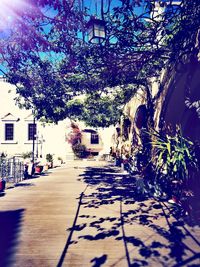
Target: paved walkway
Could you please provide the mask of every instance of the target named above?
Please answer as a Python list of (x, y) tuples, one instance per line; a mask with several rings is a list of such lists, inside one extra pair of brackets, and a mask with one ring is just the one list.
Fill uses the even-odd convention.
[(181, 221), (177, 221), (172, 215), (172, 208), (164, 203), (160, 203), (153, 199), (147, 200), (137, 199), (131, 178), (123, 174), (119, 174), (116, 168), (110, 167), (103, 168), (104, 162), (75, 161), (67, 163), (64, 167), (54, 169), (47, 175), (25, 181), (15, 188), (6, 191), (6, 195), (0, 198), (0, 267), (58, 267), (91, 266), (95, 267), (102, 266), (136, 266), (150, 266), (154, 267), (165, 266), (200, 266), (200, 231), (198, 226), (191, 227)]

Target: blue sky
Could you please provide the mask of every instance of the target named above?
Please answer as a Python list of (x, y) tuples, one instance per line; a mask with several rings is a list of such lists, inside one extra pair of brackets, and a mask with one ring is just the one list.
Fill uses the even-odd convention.
[[(91, 13), (91, 15), (96, 15), (100, 17), (101, 4), (101, 0), (83, 0), (83, 5), (87, 7), (89, 9), (89, 13)], [(6, 38), (6, 35), (9, 35), (9, 29), (4, 28), (2, 32), (0, 28), (0, 38), (2, 39)], [(114, 7), (122, 5), (120, 0), (112, 0), (111, 3), (111, 9)], [(56, 11), (49, 9), (45, 9), (45, 13), (49, 16), (53, 16), (52, 17), (56, 14)], [(108, 4), (108, 0), (103, 0), (104, 7), (104, 11), (108, 10), (107, 9)], [(142, 6), (141, 8), (136, 8), (136, 13), (141, 13), (143, 10)], [(3, 66), (0, 65), (0, 69), (4, 70), (5, 72), (5, 68), (3, 68)], [(21, 2), (26, 2), (26, 0), (16, 0)], [(0, 74), (1, 76), (1, 72), (0, 70)], [(10, 12), (13, 13), (13, 12), (14, 11)], [(7, 14), (8, 16), (10, 15), (8, 14)], [(0, 19), (1, 21), (1, 17)], [(80, 1), (81, 3), (81, 0)]]
[[(83, 0), (84, 7), (85, 6), (87, 6), (91, 12), (91, 15), (99, 15), (100, 13), (101, 4), (101, 0)], [(119, 0), (111, 0), (111, 10), (114, 7), (121, 6), (121, 1)], [(141, 6), (142, 7), (138, 7), (135, 9), (136, 13), (139, 13), (143, 12), (143, 7)], [(108, 1), (109, 0), (103, 0), (104, 8), (105, 11), (107, 9)], [(133, 0), (132, 0), (133, 2), (135, 1)], [(163, 0), (166, 1), (168, 0)]]

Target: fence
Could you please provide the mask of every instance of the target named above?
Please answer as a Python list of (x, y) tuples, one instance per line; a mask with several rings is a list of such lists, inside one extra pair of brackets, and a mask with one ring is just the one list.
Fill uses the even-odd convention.
[(20, 158), (14, 157), (12, 158), (0, 158), (0, 177), (5, 179), (6, 181), (7, 182), (16, 184), (24, 179), (24, 165)]

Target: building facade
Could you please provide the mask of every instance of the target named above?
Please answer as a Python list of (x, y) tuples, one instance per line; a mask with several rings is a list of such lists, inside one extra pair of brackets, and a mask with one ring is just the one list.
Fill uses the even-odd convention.
[(16, 91), (14, 86), (1, 79), (0, 82), (0, 152), (9, 157), (16, 156), (22, 156), (25, 154), (30, 154), (34, 152), (34, 157), (41, 161), (45, 161), (48, 153), (52, 154), (55, 160), (58, 158), (65, 160), (67, 154), (70, 149), (66, 141), (66, 125), (69, 120), (65, 120), (56, 124), (49, 124), (38, 121), (34, 118), (31, 110), (20, 109), (15, 103)]
[[(8, 83), (2, 78), (0, 81), (0, 155), (2, 153), (8, 157), (30, 155), (34, 152), (34, 156), (35, 160), (45, 163), (47, 154), (52, 154), (55, 162), (60, 158), (64, 161), (73, 159), (72, 147), (67, 141), (67, 136), (71, 130), (71, 121), (68, 119), (61, 121), (56, 124), (37, 121), (34, 117), (31, 110), (20, 109), (15, 103), (16, 93), (15, 86)], [(88, 151), (98, 154), (109, 154), (111, 143), (114, 127), (104, 129), (92, 130), (88, 131), (84, 123), (80, 122), (80, 128), (82, 132), (82, 138), (81, 142), (87, 147)]]

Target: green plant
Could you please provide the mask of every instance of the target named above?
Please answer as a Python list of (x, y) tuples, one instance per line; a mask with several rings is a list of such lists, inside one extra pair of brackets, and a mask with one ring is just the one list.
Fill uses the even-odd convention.
[(195, 154), (195, 146), (193, 142), (183, 136), (181, 130), (178, 125), (175, 132), (170, 131), (161, 133), (152, 130), (150, 134), (152, 138), (153, 155), (152, 159), (155, 169), (155, 173), (154, 186), (159, 185), (162, 189), (169, 196), (175, 195), (180, 199), (185, 191), (188, 190), (188, 183), (190, 175), (190, 171), (198, 168), (198, 163), (197, 158)]
[(22, 153), (22, 158), (25, 159), (33, 157), (32, 156), (32, 152), (30, 151), (31, 152), (26, 152)]
[(7, 156), (7, 154), (3, 152), (0, 152), (0, 162), (1, 164), (4, 160), (5, 162), (5, 160)]
[(62, 165), (63, 161), (62, 157), (60, 157), (59, 155), (57, 159), (61, 162)]
[(195, 155), (195, 147), (193, 142), (186, 138), (182, 136), (181, 128), (177, 127), (175, 133), (163, 133), (161, 134), (155, 131), (151, 132), (153, 138), (152, 145), (155, 149), (155, 153), (154, 162), (156, 169), (157, 173), (160, 174), (164, 173), (171, 178), (176, 179), (183, 181), (189, 178), (189, 171), (191, 167), (197, 168), (197, 159)]
[(0, 158), (3, 159), (7, 157), (7, 154), (3, 152), (0, 153)]
[(47, 161), (52, 163), (53, 161), (53, 155), (49, 153), (46, 155), (46, 159)]
[(78, 144), (73, 145), (72, 148), (73, 151), (75, 155), (79, 158), (84, 158), (86, 155), (86, 146), (78, 143)]

